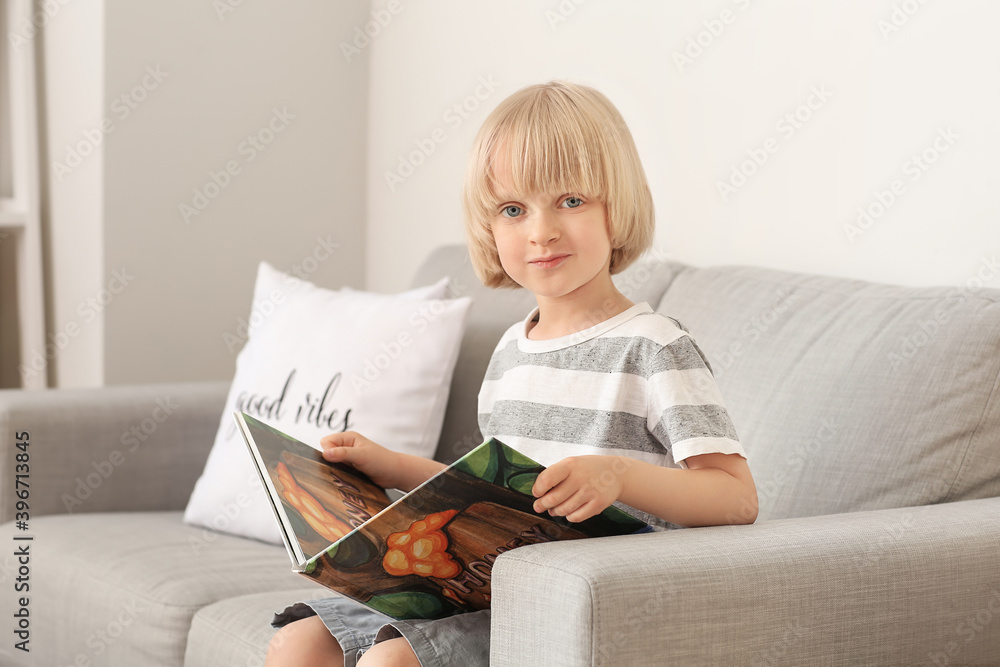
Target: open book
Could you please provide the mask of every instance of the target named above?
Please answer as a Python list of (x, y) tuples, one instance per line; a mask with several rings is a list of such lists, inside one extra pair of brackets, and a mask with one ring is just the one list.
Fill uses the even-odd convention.
[(531, 489), (543, 466), (492, 438), (393, 503), (384, 490), (350, 465), (326, 462), (320, 451), (244, 413), (236, 412), (235, 417), (271, 502), (295, 572), (396, 619), (439, 618), (490, 607), (491, 566), (499, 554), (522, 545), (559, 540), (647, 532), (651, 527), (614, 506), (579, 524), (533, 511)]

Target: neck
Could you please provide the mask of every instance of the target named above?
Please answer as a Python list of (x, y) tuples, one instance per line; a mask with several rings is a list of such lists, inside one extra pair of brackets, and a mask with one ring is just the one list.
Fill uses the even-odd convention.
[(538, 323), (529, 331), (529, 339), (546, 339), (560, 337), (590, 328), (623, 312), (635, 304), (618, 291), (608, 276), (607, 284), (594, 285), (588, 290), (581, 290), (559, 297), (535, 296), (539, 308)]

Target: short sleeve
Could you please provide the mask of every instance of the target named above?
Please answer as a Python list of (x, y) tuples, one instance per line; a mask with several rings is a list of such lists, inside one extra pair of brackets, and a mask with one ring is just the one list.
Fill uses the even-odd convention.
[(739, 454), (745, 458), (746, 454), (738, 438), (735, 427), (725, 407), (719, 388), (703, 354), (689, 334), (685, 334), (665, 345), (652, 357), (647, 369), (647, 429), (672, 455), (674, 461), (678, 463), (691, 456), (710, 453)]

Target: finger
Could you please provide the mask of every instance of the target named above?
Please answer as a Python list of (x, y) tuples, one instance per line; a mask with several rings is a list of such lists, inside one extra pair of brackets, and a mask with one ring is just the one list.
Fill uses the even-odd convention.
[(567, 516), (580, 508), (592, 499), (592, 494), (587, 492), (587, 488), (579, 488), (562, 502), (558, 503), (549, 510), (549, 514), (555, 516)]
[(600, 500), (596, 498), (587, 502), (572, 512), (566, 515), (566, 519), (571, 522), (581, 522), (598, 514), (606, 508), (601, 506)]
[(567, 483), (561, 483), (550, 490), (534, 502), (533, 506), (536, 512), (552, 511), (553, 509), (566, 502), (576, 493), (578, 489)]
[(545, 469), (538, 475), (532, 488), (532, 495), (539, 499), (568, 477), (569, 471), (566, 466), (561, 465), (558, 463)]

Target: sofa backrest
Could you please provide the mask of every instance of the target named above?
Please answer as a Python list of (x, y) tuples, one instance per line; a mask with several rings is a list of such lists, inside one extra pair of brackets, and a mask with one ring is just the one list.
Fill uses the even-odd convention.
[(671, 268), (676, 276), (656, 309), (683, 321), (706, 353), (748, 455), (758, 489), (762, 519), (804, 516), (920, 505), (1000, 495), (1000, 290), (976, 288), (976, 280), (964, 288), (914, 288), (748, 267)]
[[(697, 268), (649, 255), (615, 278), (616, 285), (633, 301), (646, 301), (688, 328), (709, 359), (748, 456), (761, 503), (760, 520), (916, 505), (1000, 495), (1000, 290), (896, 287), (846, 279), (746, 267)], [(525, 317), (535, 304), (532, 295), (524, 290), (484, 289), (472, 271), (464, 245), (440, 247), (429, 256), (414, 278), (413, 285), (427, 284), (445, 275), (452, 276), (456, 294), (474, 298), (453, 381), (437, 458), (448, 463), (481, 442), (477, 418), (477, 394), (493, 348), (506, 328)]]

